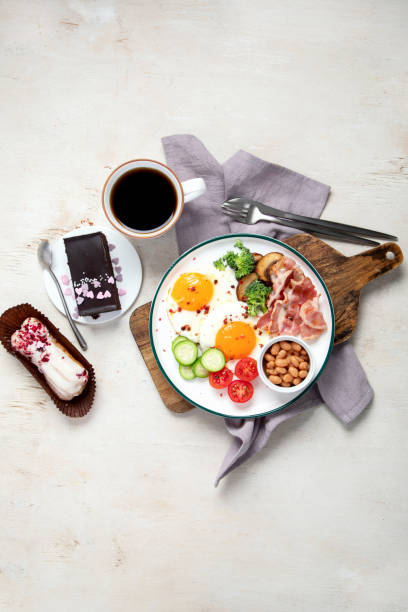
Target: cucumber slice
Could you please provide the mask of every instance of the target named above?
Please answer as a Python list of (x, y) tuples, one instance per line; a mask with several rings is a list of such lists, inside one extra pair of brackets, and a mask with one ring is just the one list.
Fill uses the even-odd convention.
[(193, 380), (196, 376), (191, 366), (185, 366), (180, 364), (179, 367), (179, 372), (182, 378), (186, 380)]
[(225, 365), (225, 357), (223, 353), (218, 349), (214, 348), (210, 348), (204, 352), (200, 359), (203, 367), (210, 372), (217, 372), (221, 370)]
[(174, 357), (175, 357), (179, 364), (186, 366), (192, 365), (196, 360), (198, 356), (198, 349), (196, 344), (189, 340), (184, 340), (176, 345), (173, 350)]
[(189, 340), (184, 336), (180, 335), (175, 338), (172, 343), (172, 350), (174, 350), (175, 346), (180, 342), (185, 340)]
[(193, 364), (192, 369), (196, 377), (202, 378), (206, 378), (209, 374), (209, 371), (203, 367), (202, 363), (201, 362), (201, 358), (197, 359), (195, 363)]

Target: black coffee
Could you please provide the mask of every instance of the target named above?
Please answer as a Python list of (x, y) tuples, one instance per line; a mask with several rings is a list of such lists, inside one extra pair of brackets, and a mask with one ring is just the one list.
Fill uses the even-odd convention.
[(131, 229), (138, 231), (150, 231), (161, 226), (171, 219), (175, 212), (177, 203), (177, 194), (172, 182), (161, 172), (154, 169), (137, 168), (129, 171), (119, 178), (111, 191), (110, 202), (113, 214), (119, 222)]

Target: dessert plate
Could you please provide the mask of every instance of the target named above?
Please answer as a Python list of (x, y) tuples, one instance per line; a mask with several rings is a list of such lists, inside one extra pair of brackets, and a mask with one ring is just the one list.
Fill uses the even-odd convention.
[[(233, 234), (214, 238), (197, 245), (179, 257), (167, 271), (160, 282), (152, 302), (149, 321), (150, 340), (154, 356), (163, 374), (173, 388), (187, 401), (199, 408), (224, 417), (237, 418), (250, 418), (262, 416), (286, 408), (307, 391), (320, 375), (326, 365), (333, 345), (334, 335), (334, 312), (331, 298), (322, 279), (312, 264), (293, 248), (273, 238), (250, 234)], [(327, 324), (327, 330), (317, 339), (307, 343), (315, 363), (315, 375), (304, 389), (283, 394), (266, 387), (259, 377), (253, 382), (254, 394), (250, 401), (244, 404), (235, 403), (230, 400), (226, 389), (220, 390), (213, 389), (209, 384), (207, 379), (184, 380), (179, 374), (178, 365), (172, 353), (171, 347), (172, 341), (176, 335), (167, 315), (167, 297), (170, 288), (180, 274), (193, 271), (198, 265), (202, 268), (206, 266), (211, 267), (214, 261), (222, 256), (232, 248), (237, 239), (241, 239), (244, 245), (254, 252), (265, 254), (272, 251), (279, 252), (294, 259), (303, 271), (312, 281), (320, 297), (320, 309)]]
[[(86, 226), (72, 231), (52, 243), (52, 267), (62, 289), (66, 296), (66, 300), (71, 314), (76, 321), (89, 325), (99, 325), (110, 322), (120, 317), (128, 310), (135, 300), (140, 290), (142, 279), (142, 267), (138, 253), (128, 239), (112, 229), (103, 227)], [(116, 274), (116, 281), (122, 310), (99, 314), (98, 318), (94, 319), (90, 316), (79, 316), (74, 295), (63, 238), (92, 233), (99, 231), (104, 233), (110, 246), (110, 253), (114, 270)], [(44, 269), (43, 276), (44, 282), (49, 298), (60, 312), (65, 315), (64, 309), (56, 287), (48, 271)]]

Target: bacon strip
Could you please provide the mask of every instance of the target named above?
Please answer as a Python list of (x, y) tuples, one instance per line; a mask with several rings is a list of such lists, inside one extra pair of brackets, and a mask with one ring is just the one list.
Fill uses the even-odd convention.
[(271, 277), (273, 288), (268, 300), (268, 312), (261, 316), (256, 324), (259, 329), (267, 329), (273, 337), (281, 334), (300, 335), (304, 340), (316, 339), (327, 327), (325, 320), (319, 308), (319, 297), (311, 279), (306, 277), (294, 260), (288, 257), (284, 257), (272, 268)]

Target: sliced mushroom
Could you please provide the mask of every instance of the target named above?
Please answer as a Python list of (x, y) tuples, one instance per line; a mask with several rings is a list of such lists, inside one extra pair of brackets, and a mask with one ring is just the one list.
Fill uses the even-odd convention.
[(263, 256), (259, 253), (253, 252), (255, 253), (252, 253), (255, 263), (257, 263)]
[(271, 252), (262, 257), (257, 263), (256, 268), (256, 272), (262, 281), (270, 283), (270, 276), (268, 273), (268, 269), (279, 261), (283, 256), (281, 253)]
[(243, 299), (246, 290), (249, 285), (253, 282), (258, 279), (258, 275), (254, 272), (245, 276), (238, 281), (238, 284), (236, 290), (237, 297), (239, 301), (246, 301)]

